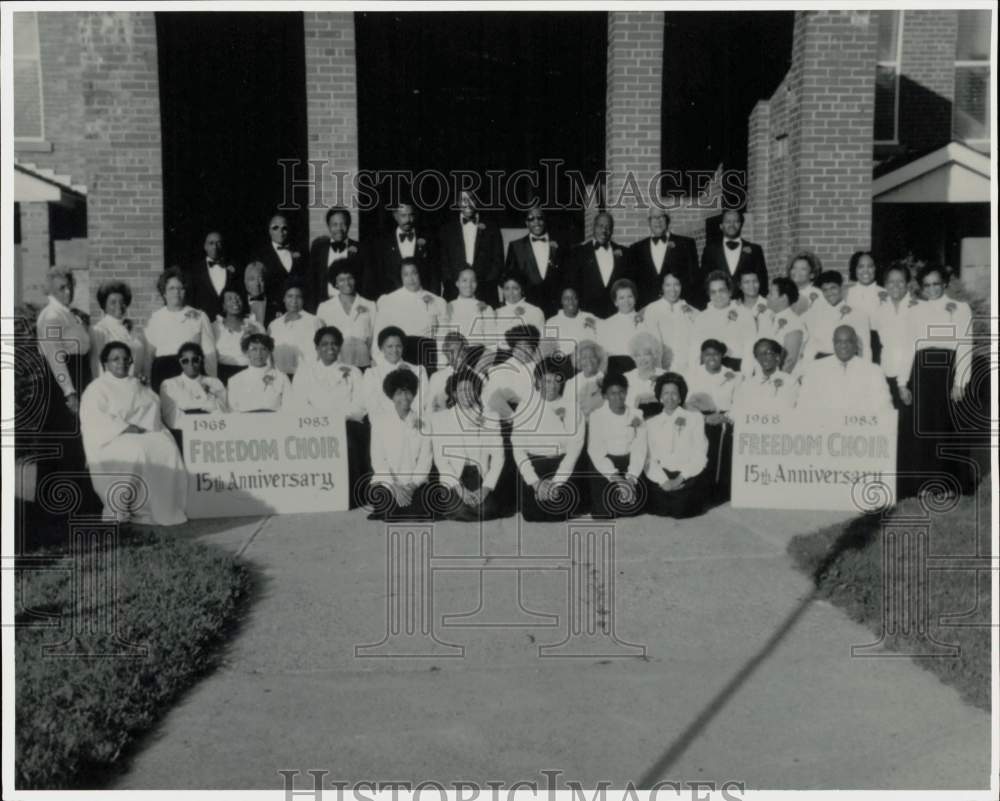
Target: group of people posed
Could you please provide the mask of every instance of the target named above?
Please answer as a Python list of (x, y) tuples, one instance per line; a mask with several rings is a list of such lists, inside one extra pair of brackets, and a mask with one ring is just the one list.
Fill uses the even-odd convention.
[[(697, 256), (694, 240), (671, 232), (669, 215), (658, 207), (649, 211), (650, 235), (627, 248), (614, 241), (612, 214), (598, 213), (587, 241), (565, 249), (549, 235), (543, 208), (526, 212), (527, 234), (504, 249), (499, 229), (481, 217), (471, 196), (463, 195), (454, 217), (433, 241), (418, 230), (413, 205), (397, 206), (392, 236), (366, 247), (350, 237), (351, 213), (335, 207), (325, 215), (329, 233), (313, 242), (307, 260), (290, 245), (287, 218), (277, 214), (269, 222), (270, 244), (241, 270), (225, 260), (222, 234), (211, 232), (204, 239), (204, 259), (186, 269), (170, 267), (155, 282), (163, 304), (140, 327), (127, 316), (133, 293), (127, 282), (104, 283), (96, 293), (102, 316), (93, 326), (74, 307), (73, 273), (55, 268), (49, 274), (49, 301), (37, 318), (38, 343), (51, 382), (48, 429), (72, 431), (78, 416), (84, 457), (107, 515), (166, 525), (185, 521), (186, 475), (178, 446), (184, 417), (197, 414), (294, 411), (342, 414), (346, 422), (352, 503), (369, 507), (371, 518), (479, 520), (520, 513), (528, 520), (561, 520), (584, 514), (605, 518), (647, 513), (688, 518), (728, 498), (734, 420), (744, 413), (806, 408), (820, 415), (898, 411), (899, 496), (917, 492), (920, 474), (942, 469), (936, 446), (952, 432), (970, 376), (970, 306), (948, 296), (949, 269), (929, 264), (913, 276), (905, 264), (877, 265), (870, 252), (857, 251), (844, 272), (824, 269), (815, 253), (801, 251), (771, 276), (761, 247), (742, 238), (742, 213), (730, 209), (722, 215), (721, 236)], [(129, 503), (110, 508), (108, 498), (125, 476), (136, 480)]]

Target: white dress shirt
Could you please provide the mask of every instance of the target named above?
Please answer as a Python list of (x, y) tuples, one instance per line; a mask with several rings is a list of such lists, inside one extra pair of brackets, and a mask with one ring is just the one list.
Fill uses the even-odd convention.
[[(736, 272), (744, 244), (741, 238), (730, 240), (724, 238), (723, 245), (723, 250), (726, 262), (731, 276)], [(737, 243), (739, 247), (733, 248), (729, 248), (726, 243), (731, 241)]]
[(410, 483), (421, 485), (427, 481), (432, 461), (432, 440), (430, 425), (421, 419), (414, 408), (402, 420), (394, 406), (391, 411), (378, 413), (372, 421), (370, 456), (373, 473), (372, 484)]
[(683, 373), (688, 367), (695, 321), (700, 312), (681, 299), (672, 304), (663, 297), (646, 305), (643, 310), (644, 326), (663, 343), (663, 366), (673, 371)]
[(629, 343), (634, 336), (641, 331), (649, 331), (638, 313), (633, 311), (629, 313), (617, 312), (606, 319), (599, 321), (597, 342), (603, 347), (608, 356), (626, 356), (630, 355)]
[(242, 349), (242, 339), (252, 333), (263, 333), (263, 329), (251, 315), (245, 318), (239, 330), (233, 331), (226, 327), (223, 316), (218, 316), (213, 324), (213, 332), (215, 337), (219, 363), (232, 366), (245, 366), (249, 364), (248, 360)]
[(916, 346), (915, 331), (910, 321), (911, 312), (919, 302), (907, 293), (897, 304), (888, 298), (879, 302), (872, 319), (873, 329), (878, 332), (882, 348), (880, 361), (880, 365), (887, 378), (896, 378), (901, 385), (905, 385), (909, 379)]
[(652, 262), (658, 273), (662, 268), (668, 247), (669, 237), (669, 232), (662, 242), (654, 242), (651, 235), (649, 245)]
[(206, 265), (211, 283), (215, 291), (216, 295), (221, 295), (226, 283), (227, 277), (227, 270), (225, 266), (217, 262), (212, 262), (206, 259)]
[(543, 401), (538, 404), (533, 414), (515, 424), (511, 434), (511, 442), (515, 463), (526, 483), (532, 485), (540, 479), (528, 456), (562, 456), (561, 461), (552, 479), (557, 484), (564, 483), (570, 479), (583, 448), (586, 430), (585, 422), (577, 415), (575, 403), (569, 403), (564, 397), (553, 401)]
[(37, 341), (38, 349), (49, 365), (65, 396), (80, 392), (81, 388), (75, 387), (64, 357), (87, 355), (91, 342), (90, 335), (86, 327), (69, 308), (64, 305), (53, 296), (49, 296), (48, 303), (39, 313), (36, 320)]
[[(344, 242), (345, 247), (339, 251), (328, 245), (328, 254), (327, 267), (332, 266), (335, 262), (347, 259), (351, 255), (349, 251), (352, 246), (347, 239)], [(330, 289), (328, 297), (332, 297), (336, 293), (336, 289), (328, 284)], [(331, 245), (333, 244), (331, 239)]]
[(111, 342), (121, 342), (128, 345), (132, 354), (133, 362), (128, 375), (141, 375), (146, 366), (145, 343), (143, 336), (132, 324), (106, 314), (90, 329), (90, 352), (92, 377), (96, 378), (104, 371), (100, 361), (100, 355), (104, 346)]
[(701, 344), (709, 338), (720, 340), (727, 348), (726, 356), (735, 359), (742, 359), (741, 369), (748, 370), (753, 366), (747, 364), (747, 360), (752, 360), (752, 347), (757, 338), (757, 327), (753, 315), (739, 303), (731, 302), (729, 306), (720, 309), (710, 304), (696, 318), (689, 350), (688, 366), (700, 364)]
[(363, 373), (363, 400), (365, 409), (370, 421), (380, 413), (385, 413), (396, 410), (391, 400), (383, 392), (383, 384), (387, 375), (397, 369), (403, 368), (415, 373), (418, 378), (418, 391), (413, 403), (415, 409), (421, 409), (429, 394), (427, 373), (423, 365), (415, 366), (403, 360), (391, 365), (383, 358), (379, 358)]
[(852, 357), (846, 364), (834, 355), (810, 363), (804, 371), (797, 407), (824, 413), (863, 413), (868, 414), (892, 410), (891, 398), (885, 377), (880, 367), (858, 356)]
[(871, 362), (870, 329), (868, 316), (863, 310), (850, 306), (843, 298), (836, 306), (832, 306), (821, 295), (802, 316), (810, 334), (804, 358), (813, 359), (817, 353), (833, 353), (833, 333), (840, 325), (850, 325), (857, 335), (860, 348), (860, 356), (867, 361)]
[(499, 433), (476, 425), (471, 412), (454, 407), (432, 414), (431, 419), (433, 461), (438, 469), (441, 483), (452, 490), (458, 488), (462, 471), (467, 463), (477, 466), (482, 476), (482, 486), (492, 492), (499, 479), (504, 461), (503, 444)]
[(320, 319), (308, 312), (300, 311), (297, 318), (292, 321), (287, 313), (273, 320), (268, 328), (268, 333), (274, 341), (275, 345), (273, 356), (275, 367), (286, 374), (294, 374), (299, 367), (316, 359), (316, 353), (314, 339), (316, 331), (321, 327)]
[(630, 460), (625, 474), (636, 477), (640, 476), (645, 466), (648, 446), (645, 426), (641, 413), (626, 407), (623, 414), (614, 414), (606, 403), (592, 412), (588, 424), (588, 436), (587, 449), (592, 463), (597, 471), (609, 479), (618, 474), (608, 455), (622, 456), (628, 455)]
[(750, 375), (744, 378), (736, 389), (731, 410), (733, 416), (750, 412), (770, 412), (795, 408), (799, 386), (795, 377), (777, 369), (769, 376), (765, 376), (758, 365)]
[(610, 242), (604, 247), (597, 247), (595, 242), (593, 242), (596, 261), (599, 269), (603, 285), (607, 287), (614, 269), (614, 255), (612, 246)]
[(954, 350), (956, 370), (954, 382), (956, 387), (965, 388), (971, 377), (971, 360), (968, 355), (972, 347), (971, 330), (972, 314), (970, 306), (965, 302), (952, 299), (945, 295), (935, 300), (922, 300), (910, 309), (911, 334), (916, 350), (932, 348)]
[(727, 411), (732, 407), (734, 394), (742, 380), (742, 374), (724, 366), (716, 373), (710, 373), (702, 363), (690, 368), (685, 376), (688, 386), (686, 406), (703, 411)]
[(475, 247), (478, 230), (478, 218), (474, 217), (469, 220), (464, 220), (460, 213), (459, 220), (463, 236), (465, 263), (471, 266), (474, 261)]
[(678, 472), (683, 479), (690, 479), (701, 473), (707, 465), (708, 442), (704, 429), (704, 416), (699, 412), (676, 408), (672, 414), (662, 412), (646, 420), (648, 455), (646, 475), (655, 485), (662, 485), (668, 478), (667, 471)]
[(425, 337), (433, 336), (435, 326), (447, 322), (447, 303), (440, 297), (425, 290), (411, 291), (403, 286), (380, 297), (377, 303), (375, 327), (376, 337), (378, 332), (389, 326), (396, 326), (402, 329), (408, 336)]
[(228, 398), (230, 409), (235, 412), (250, 412), (262, 410), (279, 411), (292, 400), (292, 384), (284, 373), (271, 366), (256, 367), (252, 365), (230, 378), (228, 386)]
[(395, 233), (397, 244), (402, 258), (413, 258), (416, 248), (416, 234), (414, 231), (412, 240), (401, 239), (404, 235), (401, 229), (397, 226)]
[(176, 355), (182, 345), (193, 341), (201, 346), (205, 355), (205, 371), (214, 377), (217, 373), (217, 356), (214, 333), (208, 317), (203, 311), (187, 306), (177, 310), (172, 310), (164, 306), (152, 313), (144, 331), (145, 338), (149, 346), (148, 359)]
[(290, 246), (280, 246), (276, 243), (272, 241), (271, 244), (280, 261), (286, 272), (290, 273), (293, 266), (293, 259)]
[(295, 407), (305, 412), (318, 412), (341, 414), (347, 419), (360, 420), (365, 416), (362, 373), (357, 367), (336, 361), (327, 366), (317, 358), (297, 371), (292, 381), (292, 395)]
[(181, 428), (182, 421), (188, 411), (199, 410), (209, 413), (229, 413), (226, 389), (219, 379), (203, 375), (196, 378), (190, 378), (183, 374), (164, 380), (161, 384), (159, 392), (162, 417), (165, 426), (174, 429)]
[(544, 280), (547, 274), (551, 254), (549, 237), (547, 233), (543, 234), (534, 240), (529, 232), (529, 241), (540, 276)]

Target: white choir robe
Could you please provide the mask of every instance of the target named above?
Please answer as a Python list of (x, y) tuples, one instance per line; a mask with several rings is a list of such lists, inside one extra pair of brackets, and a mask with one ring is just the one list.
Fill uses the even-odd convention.
[(885, 294), (885, 290), (875, 282), (867, 285), (855, 283), (848, 286), (846, 292), (846, 304), (861, 311), (867, 316), (870, 328), (874, 328), (873, 321), (881, 301), (881, 296)]
[(415, 405), (405, 418), (400, 418), (396, 410), (376, 414), (372, 420), (370, 455), (373, 474), (371, 484), (411, 484), (421, 485), (426, 483), (432, 463), (432, 439), (430, 425), (419, 417)]
[(129, 346), (132, 355), (133, 363), (130, 369), (130, 375), (142, 376), (146, 365), (146, 347), (143, 335), (132, 325), (131, 321), (117, 319), (106, 314), (90, 329), (90, 341), (91, 376), (97, 378), (104, 370), (100, 362), (100, 355), (103, 347), (112, 342), (121, 342)]
[(145, 339), (149, 346), (147, 350), (147, 376), (155, 358), (175, 356), (182, 345), (191, 342), (201, 345), (205, 355), (204, 366), (207, 375), (217, 376), (217, 354), (214, 334), (210, 320), (204, 312), (189, 306), (185, 306), (178, 310), (172, 310), (164, 306), (152, 313), (144, 331)]
[(799, 384), (795, 377), (780, 370), (776, 370), (769, 376), (765, 376), (758, 365), (752, 373), (743, 380), (737, 388), (732, 401), (731, 416), (735, 419), (739, 415), (751, 412), (767, 413), (795, 408), (799, 388)]
[(971, 307), (965, 302), (952, 299), (945, 295), (938, 299), (918, 301), (909, 311), (911, 338), (916, 350), (933, 348), (955, 350), (955, 367), (954, 386), (964, 390), (970, 381), (972, 362), (968, 355), (972, 347), (971, 329), (972, 317)]
[(556, 485), (566, 483), (571, 478), (584, 445), (586, 427), (583, 418), (577, 414), (575, 403), (568, 402), (565, 397), (552, 401), (542, 401), (532, 409), (532, 413), (521, 419), (520, 413), (511, 434), (511, 444), (516, 466), (524, 480), (530, 486), (540, 479), (528, 456), (562, 456), (557, 472), (551, 478)]
[(609, 455), (621, 456), (629, 455), (629, 463), (625, 474), (639, 478), (645, 466), (648, 444), (645, 426), (641, 413), (626, 406), (624, 413), (620, 415), (613, 413), (606, 403), (592, 412), (588, 424), (588, 435), (587, 446), (588, 454), (595, 469), (608, 479), (618, 475)]
[(740, 304), (732, 301), (729, 306), (719, 309), (711, 304), (696, 317), (689, 350), (688, 361), (689, 370), (700, 363), (702, 343), (709, 338), (721, 341), (727, 347), (726, 358), (741, 359), (741, 370), (748, 371), (752, 368), (753, 358), (752, 351), (753, 345), (757, 338), (757, 327), (753, 314)]
[(873, 329), (878, 332), (882, 348), (880, 365), (886, 378), (896, 378), (899, 385), (905, 386), (909, 380), (917, 342), (916, 330), (910, 320), (912, 309), (916, 308), (919, 302), (908, 294), (900, 300), (898, 305), (888, 298), (880, 302), (873, 318)]
[(494, 327), (494, 341), (498, 350), (509, 350), (504, 336), (507, 331), (515, 326), (530, 325), (536, 327), (540, 334), (544, 333), (545, 321), (544, 314), (540, 308), (523, 299), (515, 304), (504, 304), (497, 309)]
[(683, 479), (692, 479), (704, 470), (707, 464), (708, 442), (704, 428), (704, 416), (699, 412), (676, 408), (672, 414), (662, 412), (646, 420), (648, 458), (645, 472), (648, 479), (659, 487), (668, 479), (667, 471), (678, 472)]
[(292, 402), (292, 387), (287, 375), (271, 366), (257, 367), (251, 365), (231, 378), (228, 385), (228, 400), (230, 408), (233, 412), (251, 412), (264, 410), (279, 411)]
[(686, 407), (704, 412), (727, 411), (732, 407), (734, 395), (743, 379), (742, 374), (723, 366), (717, 373), (710, 373), (703, 365), (699, 364), (688, 371), (684, 376), (688, 386)]
[(482, 487), (493, 492), (500, 477), (504, 461), (502, 440), (499, 434), (476, 424), (471, 412), (456, 407), (437, 412), (430, 417), (433, 460), (438, 470), (441, 484), (450, 489), (458, 489), (463, 468), (468, 464), (476, 466), (482, 475)]
[(663, 367), (672, 371), (683, 373), (688, 368), (694, 334), (694, 328), (699, 312), (681, 299), (671, 305), (665, 298), (660, 298), (644, 307), (643, 311), (644, 323), (647, 329), (660, 340), (663, 346)]
[(54, 297), (49, 296), (48, 303), (38, 314), (36, 320), (37, 344), (39, 351), (46, 360), (65, 396), (80, 392), (81, 388), (74, 386), (72, 377), (66, 365), (65, 356), (82, 356), (87, 354), (91, 346), (91, 338), (87, 328), (73, 312)]
[(842, 300), (834, 307), (827, 302), (825, 297), (818, 298), (803, 316), (810, 335), (805, 351), (804, 358), (809, 361), (814, 360), (817, 353), (834, 354), (833, 337), (835, 329), (843, 325), (850, 325), (858, 336), (859, 354), (864, 360), (871, 362), (870, 327), (867, 314), (861, 310), (850, 306), (846, 301)]
[(203, 375), (196, 378), (190, 378), (183, 374), (162, 381), (159, 391), (163, 424), (172, 429), (180, 429), (187, 411), (200, 410), (209, 413), (228, 413), (229, 409), (226, 389), (219, 379)]
[[(116, 378), (108, 372), (91, 382), (82, 395), (80, 410), (81, 431), (89, 470), (95, 490), (104, 504), (104, 519), (132, 520), (141, 524), (174, 525), (186, 522), (187, 474), (173, 437), (162, 426), (158, 396), (134, 377)], [(146, 499), (137, 507), (119, 509), (129, 484), (136, 499)], [(144, 429), (145, 433), (123, 433), (130, 424)]]
[(580, 310), (575, 317), (569, 317), (561, 310), (546, 321), (542, 330), (543, 336), (543, 341), (540, 346), (543, 355), (547, 356), (560, 352), (570, 356), (574, 355), (576, 346), (581, 342), (586, 341), (598, 342), (598, 328), (600, 321), (596, 316)]
[(413, 402), (414, 408), (423, 408), (429, 396), (428, 379), (426, 369), (421, 365), (415, 366), (403, 360), (393, 364), (388, 363), (383, 357), (373, 362), (363, 375), (363, 403), (370, 422), (379, 413), (395, 412), (395, 408), (391, 399), (386, 396), (383, 390), (383, 384), (386, 377), (390, 373), (397, 369), (407, 369), (416, 374), (418, 378), (418, 385), (417, 394)]
[(344, 363), (362, 367), (370, 363), (375, 324), (376, 306), (374, 302), (359, 295), (355, 295), (348, 311), (344, 309), (340, 294), (336, 292), (318, 306), (316, 316), (324, 326), (335, 326), (345, 339), (338, 359)]
[(637, 311), (625, 314), (618, 312), (603, 320), (599, 321), (597, 342), (602, 346), (608, 356), (630, 356), (629, 344), (632, 338), (641, 331), (645, 332), (649, 330), (642, 317)]
[(360, 421), (365, 414), (362, 373), (356, 366), (344, 364), (338, 360), (327, 366), (318, 359), (300, 368), (292, 380), (292, 394), (294, 407), (304, 413), (317, 412), (341, 414), (347, 419)]
[(273, 320), (267, 330), (275, 344), (273, 359), (276, 368), (286, 374), (293, 374), (301, 367), (316, 359), (316, 349), (314, 341), (315, 333), (321, 326), (321, 322), (316, 316), (302, 310), (294, 321), (289, 318), (287, 313)]
[(854, 355), (846, 364), (834, 355), (810, 363), (804, 373), (796, 407), (818, 413), (833, 413), (876, 414), (893, 410), (891, 398), (885, 377), (880, 367), (865, 359)]
[(249, 363), (246, 355), (242, 349), (242, 339), (252, 333), (264, 333), (263, 327), (259, 325), (252, 316), (246, 317), (238, 330), (232, 331), (225, 324), (224, 317), (218, 316), (213, 324), (213, 333), (215, 337), (218, 363), (233, 367), (246, 367)]
[[(641, 403), (660, 402), (655, 395), (655, 380), (666, 371), (656, 366), (652, 375), (647, 378), (640, 377), (638, 368), (628, 371), (624, 375), (628, 383), (626, 403), (630, 408), (638, 408)], [(652, 397), (642, 397), (647, 395)]]
[(740, 301), (739, 305), (753, 316), (756, 326), (758, 337), (761, 335), (761, 331), (766, 331), (770, 329), (774, 314), (763, 299), (758, 299), (754, 304), (748, 305)]
[(447, 319), (447, 303), (437, 295), (422, 289), (415, 292), (402, 287), (378, 298), (375, 325), (375, 338), (377, 343), (377, 334), (390, 325), (398, 327), (408, 336), (429, 338), (433, 336), (436, 326), (444, 324)]

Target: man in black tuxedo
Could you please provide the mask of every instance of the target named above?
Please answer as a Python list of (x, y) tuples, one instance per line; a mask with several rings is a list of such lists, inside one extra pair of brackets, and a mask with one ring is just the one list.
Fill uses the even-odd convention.
[(356, 276), (362, 275), (362, 260), (359, 242), (350, 238), (349, 233), (352, 220), (350, 212), (342, 207), (333, 207), (328, 210), (325, 219), (329, 234), (318, 237), (311, 244), (309, 258), (310, 285), (309, 290), (311, 297), (306, 309), (313, 314), (321, 303), (336, 293), (328, 271), (336, 263), (339, 269), (346, 267)]
[(723, 271), (731, 277), (735, 286), (739, 286), (741, 274), (752, 272), (758, 276), (761, 296), (766, 297), (768, 290), (768, 274), (764, 254), (760, 245), (744, 240), (741, 235), (744, 219), (741, 211), (730, 209), (724, 212), (720, 226), (722, 239), (707, 243), (702, 254), (701, 263), (701, 273), (698, 283), (698, 294), (687, 300), (699, 308), (704, 308), (707, 302), (704, 280), (711, 272), (718, 270)]
[(210, 231), (206, 236), (203, 246), (205, 255), (203, 259), (190, 266), (187, 272), (188, 286), (186, 297), (186, 304), (203, 311), (213, 321), (222, 311), (222, 298), (225, 291), (230, 289), (243, 293), (242, 279), (235, 267), (224, 255), (224, 239), (219, 231)]
[(382, 236), (368, 252), (363, 284), (365, 296), (373, 300), (402, 286), (400, 270), (403, 258), (414, 258), (418, 265), (423, 289), (436, 294), (441, 293), (441, 282), (436, 257), (429, 238), (417, 229), (415, 206), (409, 202), (401, 202), (392, 213), (396, 225), (388, 235)]
[(637, 309), (660, 298), (663, 276), (672, 272), (680, 281), (685, 299), (690, 296), (698, 279), (698, 259), (695, 241), (691, 238), (674, 234), (669, 230), (670, 216), (662, 209), (653, 206), (648, 213), (650, 236), (636, 242), (629, 249), (629, 255), (639, 292)]
[(289, 224), (285, 216), (278, 214), (271, 218), (268, 225), (269, 243), (258, 252), (254, 259), (263, 263), (265, 268), (264, 275), (266, 293), (269, 299), (283, 309), (284, 287), (289, 278), (297, 278), (305, 288), (307, 305), (311, 302), (307, 261), (291, 244)]
[(461, 270), (470, 267), (474, 270), (477, 280), (476, 298), (495, 307), (499, 305), (497, 282), (503, 266), (503, 250), (502, 237), (497, 226), (482, 219), (473, 196), (464, 190), (459, 196), (459, 214), (444, 224), (439, 234), (441, 274), (443, 297), (448, 301), (458, 296), (455, 282)]
[(565, 271), (562, 265), (562, 254), (557, 243), (548, 232), (544, 211), (537, 205), (529, 209), (526, 216), (528, 235), (511, 242), (507, 254), (505, 272), (515, 271), (526, 277), (525, 299), (543, 310), (547, 318), (557, 313), (560, 307), (560, 295), (565, 283)]
[(608, 212), (600, 212), (593, 221), (592, 238), (574, 247), (570, 255), (570, 265), (566, 283), (576, 289), (579, 298), (581, 311), (588, 312), (601, 318), (605, 318), (615, 313), (616, 308), (611, 297), (611, 288), (615, 281), (624, 278), (635, 280), (629, 260), (623, 247), (612, 240), (614, 221)]

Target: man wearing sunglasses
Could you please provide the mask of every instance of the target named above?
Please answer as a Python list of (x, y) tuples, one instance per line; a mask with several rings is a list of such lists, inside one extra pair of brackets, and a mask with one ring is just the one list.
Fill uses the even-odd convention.
[(527, 235), (510, 243), (506, 261), (506, 272), (514, 271), (526, 277), (525, 300), (541, 308), (547, 318), (553, 316), (560, 309), (560, 296), (564, 283), (561, 251), (558, 244), (548, 231), (545, 214), (540, 206), (536, 205), (528, 209), (526, 216)]
[[(296, 277), (306, 286), (308, 278), (308, 261), (292, 243), (289, 223), (285, 216), (276, 213), (269, 221), (268, 226), (269, 243), (257, 253), (255, 260), (262, 262), (265, 267), (264, 275), (265, 287), (268, 299), (280, 307), (283, 293), (283, 288), (290, 277)], [(306, 304), (310, 304), (310, 298), (305, 298)]]

